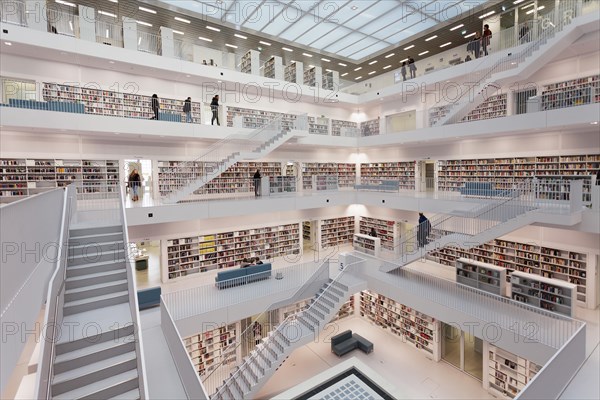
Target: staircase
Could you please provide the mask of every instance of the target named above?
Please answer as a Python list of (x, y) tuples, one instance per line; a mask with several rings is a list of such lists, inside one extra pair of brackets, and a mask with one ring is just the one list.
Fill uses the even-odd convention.
[(229, 378), (218, 388), (215, 394), (211, 396), (211, 400), (231, 400), (252, 399), (261, 388), (294, 350), (314, 340), (327, 323), (333, 319), (343, 304), (351, 294), (348, 287), (337, 280), (330, 279), (323, 286), (307, 307), (302, 311), (287, 318), (258, 345), (231, 374)]
[[(464, 117), (474, 110), (505, 84), (512, 84), (516, 79), (523, 81), (546, 65), (546, 63), (564, 51), (584, 33), (579, 26), (571, 23), (576, 14), (576, 7), (575, 2), (567, 3), (563, 2), (559, 8), (546, 15), (535, 24), (533, 28), (542, 32), (537, 39), (515, 54), (509, 53), (490, 67), (479, 70), (474, 74), (482, 76), (473, 87), (478, 91), (474, 97), (470, 89), (465, 90), (457, 101), (453, 102), (445, 115), (435, 122), (432, 126), (439, 126), (461, 122)], [(547, 21), (559, 21), (555, 26)], [(593, 20), (589, 27), (594, 27)], [(485, 59), (478, 59), (485, 63)], [(597, 18), (595, 24), (597, 30)]]
[(55, 399), (108, 399), (112, 398), (127, 399), (140, 399), (135, 330), (131, 313), (137, 310), (130, 310), (126, 255), (122, 225), (112, 225), (89, 228), (73, 228), (69, 230), (69, 254), (67, 262), (61, 334), (56, 342), (51, 385), (51, 397)]
[[(281, 116), (258, 129), (249, 135), (241, 135), (237, 134), (231, 135), (213, 145), (201, 156), (194, 160), (162, 172), (170, 187), (170, 191), (163, 195), (163, 203), (172, 204), (184, 200), (194, 192), (208, 183), (239, 161), (260, 159), (284, 143), (299, 132), (281, 129)], [(200, 170), (196, 167), (200, 164), (204, 165)]]

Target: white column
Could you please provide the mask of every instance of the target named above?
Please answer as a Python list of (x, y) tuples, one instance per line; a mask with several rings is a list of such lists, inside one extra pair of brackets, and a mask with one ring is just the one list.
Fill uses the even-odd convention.
[(31, 29), (47, 32), (48, 28), (47, 27), (46, 2), (45, 0), (26, 0), (25, 5), (26, 18), (28, 27)]
[(300, 85), (304, 84), (304, 70), (303, 63), (298, 61), (294, 64), (296, 64), (296, 84)]
[(253, 75), (260, 75), (260, 54), (258, 51), (254, 50), (249, 50), (250, 54), (251, 72), (249, 72)]
[(174, 58), (175, 56), (174, 48), (173, 29), (161, 26), (160, 28), (161, 44), (161, 54), (162, 56)]
[(323, 79), (322, 74), (322, 67), (318, 66), (316, 66), (315, 69), (315, 87), (317, 88), (321, 88), (322, 86)]
[(339, 72), (337, 71), (332, 71), (333, 90), (336, 91), (339, 89)]
[(96, 42), (95, 21), (95, 9), (90, 7), (79, 5), (79, 38), (87, 41)]
[(123, 17), (123, 36), (124, 48), (133, 50), (137, 51), (138, 47), (137, 24), (135, 20), (127, 17)]

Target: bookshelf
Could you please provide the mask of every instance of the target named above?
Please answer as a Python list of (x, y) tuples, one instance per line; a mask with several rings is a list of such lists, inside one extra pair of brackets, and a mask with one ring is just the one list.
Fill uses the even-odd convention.
[(489, 119), (503, 117), (507, 115), (507, 94), (500, 94), (491, 96), (484, 102), (478, 106), (466, 116), (461, 120), (464, 122), (468, 122), (472, 121)]
[(322, 86), (323, 77), (322, 76), (322, 68), (316, 66), (314, 67), (310, 67), (304, 71), (303, 80), (304, 85), (314, 87), (318, 87)]
[(313, 117), (309, 116), (308, 119), (309, 130), (309, 134), (329, 135), (329, 119), (322, 117)]
[(586, 77), (568, 80), (543, 86), (541, 98), (541, 110), (550, 110), (600, 102), (600, 74)]
[(296, 182), (297, 180), (295, 176), (269, 176), (270, 193), (274, 194), (279, 193), (291, 193), (296, 192)]
[(381, 243), (381, 239), (370, 236), (367, 234), (358, 234), (354, 234), (353, 241), (353, 250), (357, 251), (377, 257), (381, 256), (380, 255)]
[(278, 56), (272, 56), (264, 65), (263, 73), (264, 77), (274, 79), (280, 80), (284, 80), (284, 71), (282, 62), (282, 58)]
[(296, 223), (287, 224), (247, 229), (243, 230), (197, 235), (165, 240), (163, 251), (163, 265), (168, 265), (168, 270), (163, 275), (163, 281), (179, 278), (192, 274), (205, 272), (211, 270), (238, 266), (244, 258), (253, 257), (259, 257), (263, 260), (300, 252), (300, 225)]
[(361, 174), (361, 183), (365, 184), (376, 185), (380, 184), (382, 180), (395, 180), (399, 181), (401, 191), (402, 190), (415, 190), (415, 161), (407, 161), (405, 162), (364, 163), (361, 163), (360, 168)]
[(332, 136), (342, 136), (342, 132), (343, 134), (345, 130), (344, 128), (346, 128), (354, 130), (358, 130), (358, 123), (350, 121), (346, 121), (333, 119), (331, 121), (331, 132)]
[(513, 300), (525, 303), (554, 312), (572, 317), (574, 316), (574, 297), (576, 293), (577, 286), (573, 284), (555, 279), (542, 277), (538, 275), (517, 271), (511, 273), (511, 291)]
[(452, 107), (452, 104), (449, 104), (445, 105), (431, 108), (429, 112), (429, 127), (434, 126), (437, 122), (448, 114)]
[(587, 254), (560, 249), (552, 247), (529, 244), (501, 239), (495, 239), (484, 244), (469, 250), (465, 250), (453, 247), (445, 247), (431, 253), (431, 257), (441, 264), (453, 266), (457, 258), (463, 257), (499, 266), (507, 269), (507, 275), (511, 274), (516, 271), (524, 272), (558, 280), (576, 285), (577, 289), (576, 297), (578, 302), (587, 303), (587, 286), (592, 283), (587, 281)]
[(349, 299), (343, 304), (337, 314), (333, 318), (330, 322), (332, 322), (345, 318), (349, 316), (353, 316), (355, 312), (355, 307), (354, 302), (355, 296), (351, 295)]
[(311, 238), (311, 222), (309, 221), (304, 221), (302, 225), (303, 229), (303, 239), (306, 240), (310, 240)]
[(487, 389), (491, 394), (504, 399), (512, 399), (522, 390), (541, 368), (540, 366), (530, 361), (492, 345), (489, 345), (488, 350), (487, 378), (483, 381), (488, 383)]
[(317, 175), (322, 176), (337, 176), (337, 181), (340, 188), (354, 187), (356, 180), (356, 168), (355, 164), (347, 163), (302, 163), (303, 189), (313, 189), (313, 176)]
[(337, 71), (327, 70), (323, 73), (322, 78), (322, 88), (328, 90), (336, 90), (339, 86), (339, 72)]
[[(227, 114), (226, 118), (228, 127), (233, 127), (253, 129), (261, 128), (277, 118), (281, 117), (281, 128), (285, 131), (289, 131), (294, 128), (295, 121), (297, 116), (294, 114), (288, 114), (276, 112), (238, 107), (227, 107)], [(233, 122), (237, 120), (241, 121), (241, 125), (238, 126)]]
[(319, 191), (325, 191), (338, 190), (338, 177), (335, 175), (312, 175), (312, 190)]
[(368, 217), (361, 216), (359, 222), (359, 233), (369, 235), (371, 229), (375, 229), (377, 236), (380, 240), (382, 249), (383, 248), (394, 252), (399, 244), (399, 230), (398, 223), (391, 221)]
[(295, 83), (301, 85), (304, 83), (303, 62), (292, 62), (291, 64), (285, 67), (284, 72), (284, 80), (291, 83)]
[(366, 290), (360, 293), (360, 315), (372, 321), (385, 330), (389, 330), (392, 334), (399, 336), (408, 343), (425, 354), (429, 358), (435, 361), (439, 361), (441, 355), (440, 334), (440, 325), (438, 321), (429, 316), (386, 297)]
[(240, 67), (240, 72), (255, 75), (259, 75), (260, 52), (253, 50), (248, 50), (242, 57)]
[(366, 136), (380, 135), (380, 123), (379, 118), (377, 118), (372, 120), (361, 122), (360, 125), (361, 136), (365, 137)]
[(355, 220), (353, 215), (348, 217), (344, 217), (321, 220), (320, 224), (321, 240), (321, 247), (324, 248), (352, 243), (354, 232), (355, 234)]
[(293, 304), (282, 307), (279, 309), (280, 317), (280, 321), (284, 321), (287, 318), (301, 311), (307, 307), (311, 303), (312, 299), (305, 299), (307, 300), (302, 300)]
[(27, 196), (33, 195), (74, 183), (77, 185), (77, 193), (81, 195), (86, 199), (92, 199), (96, 197), (118, 192), (120, 180), (120, 169), (118, 160), (29, 159), (13, 158), (1, 158), (0, 163), (0, 203), (6, 203), (21, 199)]
[(502, 296), (506, 296), (506, 268), (496, 266), (492, 264), (477, 261), (461, 257), (456, 260), (456, 282), (488, 292)]
[(237, 334), (237, 324), (231, 324), (207, 331), (184, 338), (183, 340), (191, 360), (198, 374), (202, 376), (210, 372), (222, 362), (235, 364), (237, 360), (236, 348)]

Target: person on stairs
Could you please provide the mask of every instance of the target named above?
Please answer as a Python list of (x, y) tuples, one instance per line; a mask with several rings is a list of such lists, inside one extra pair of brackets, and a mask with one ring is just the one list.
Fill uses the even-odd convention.
[(254, 185), (255, 196), (257, 197), (261, 195), (261, 174), (259, 169), (257, 169), (253, 177)]
[(431, 231), (431, 225), (429, 220), (424, 215), (421, 211), (419, 214), (419, 223), (417, 231), (417, 235), (418, 245), (419, 248), (427, 246), (428, 241), (427, 237), (428, 237)]
[(132, 173), (129, 175), (128, 182), (130, 189), (131, 187), (132, 196), (132, 200), (135, 201), (139, 200), (138, 191), (139, 193), (139, 188), (141, 185), (141, 177), (138, 172), (137, 169), (133, 169)]
[(218, 115), (219, 107), (219, 97), (220, 96), (216, 95), (212, 98), (212, 100), (210, 105), (212, 113), (211, 125), (214, 125), (214, 121), (216, 120), (218, 126), (220, 126)]

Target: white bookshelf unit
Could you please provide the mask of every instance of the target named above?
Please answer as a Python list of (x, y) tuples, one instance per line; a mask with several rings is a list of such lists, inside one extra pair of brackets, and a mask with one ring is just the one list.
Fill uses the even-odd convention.
[(350, 121), (348, 121), (332, 119), (331, 122), (331, 135), (334, 136), (346, 136), (341, 134), (344, 133), (344, 128), (348, 128), (352, 130), (358, 130), (358, 123)]
[(573, 79), (546, 85), (542, 88), (541, 103), (541, 110), (550, 110), (600, 102), (600, 75), (587, 76), (589, 77)]
[(355, 234), (355, 219), (354, 216), (344, 217), (320, 220), (321, 249), (345, 244), (352, 243), (354, 232)]
[(356, 251), (371, 255), (376, 257), (380, 257), (381, 245), (381, 239), (364, 234), (354, 234), (353, 241), (353, 249)]
[(168, 270), (163, 270), (163, 282), (196, 273), (205, 272), (211, 270), (239, 266), (244, 258), (259, 257), (264, 260), (291, 254), (299, 254), (301, 250), (300, 241), (300, 223), (295, 223), (254, 228), (242, 230), (189, 236), (163, 241), (165, 248), (163, 248), (163, 265), (167, 265)]
[(203, 376), (211, 371), (222, 362), (235, 364), (237, 361), (236, 346), (238, 328), (236, 324), (230, 324), (218, 328), (184, 338), (183, 340), (192, 362), (198, 374)]
[(242, 57), (240, 67), (240, 72), (255, 75), (259, 75), (260, 65), (259, 66), (260, 60), (260, 53), (255, 50), (248, 50)]
[(504, 399), (513, 399), (522, 390), (541, 368), (540, 366), (528, 360), (489, 344), (488, 349), (488, 354), (487, 375), (484, 380), (488, 384), (486, 389), (495, 396)]
[(327, 70), (323, 73), (322, 78), (322, 88), (328, 90), (337, 90), (338, 87), (339, 89), (339, 71)]
[(319, 191), (337, 191), (339, 187), (338, 184), (338, 177), (335, 175), (312, 175), (312, 190)]
[(390, 180), (399, 181), (399, 186), (401, 190), (415, 190), (415, 171), (416, 161), (407, 161), (405, 162), (364, 163), (360, 163), (360, 169), (361, 183), (371, 185), (376, 185), (380, 184), (382, 180)]
[(322, 68), (316, 66), (314, 67), (310, 67), (304, 71), (303, 81), (304, 85), (315, 87), (320, 87), (322, 83), (323, 78), (322, 77)]
[(511, 274), (511, 291), (513, 300), (525, 303), (554, 312), (572, 317), (574, 316), (575, 297), (577, 286), (573, 284), (555, 279), (547, 278), (533, 274), (516, 271)]
[(304, 84), (304, 80), (303, 63), (301, 62), (292, 62), (291, 64), (285, 67), (284, 74), (284, 80), (291, 83), (295, 83), (299, 85)]
[(329, 119), (324, 117), (314, 117), (308, 116), (308, 122), (309, 134), (329, 135)]
[(361, 122), (360, 125), (361, 136), (366, 137), (366, 136), (370, 136), (379, 135), (380, 133), (380, 120), (381, 119), (377, 118), (372, 120)]
[[(294, 128), (297, 115), (284, 113), (238, 107), (234, 107), (228, 106), (226, 119), (228, 127), (233, 127), (253, 129), (262, 128), (273, 120), (277, 118), (281, 117), (281, 128), (285, 131), (289, 131)], [(241, 121), (240, 125), (236, 126), (235, 121)]]
[(343, 188), (354, 187), (356, 180), (356, 168), (355, 164), (349, 163), (316, 163), (309, 162), (305, 163), (302, 163), (302, 171), (303, 189), (313, 189), (313, 176), (317, 175), (324, 176), (336, 176), (339, 188)]
[(484, 102), (478, 106), (466, 116), (461, 120), (464, 122), (468, 122), (472, 121), (489, 119), (503, 117), (507, 116), (507, 94), (500, 94), (491, 96)]
[(462, 257), (456, 260), (456, 282), (488, 292), (502, 296), (506, 296), (506, 268), (500, 267), (487, 263), (485, 263)]
[(435, 125), (438, 121), (447, 115), (451, 109), (452, 105), (450, 104), (449, 104), (441, 106), (435, 107), (430, 108), (429, 115), (429, 125), (430, 127)]
[(296, 182), (297, 184), (297, 178), (294, 176), (269, 176), (269, 189), (271, 194), (292, 193), (297, 192)]
[(398, 223), (394, 221), (385, 220), (374, 218), (361, 216), (359, 222), (359, 231), (361, 234), (370, 235), (371, 229), (375, 229), (378, 238), (380, 239), (382, 248), (391, 251), (395, 251), (399, 245), (400, 236)]
[(352, 316), (355, 314), (355, 295), (351, 295), (349, 299), (343, 304), (337, 314), (333, 318), (330, 322), (333, 322), (347, 317)]
[(264, 65), (264, 69), (263, 71), (264, 77), (274, 79), (280, 80), (284, 80), (284, 70), (282, 60), (282, 58), (278, 56), (272, 56)]
[(406, 340), (406, 342), (420, 350), (429, 358), (437, 362), (441, 357), (441, 346), (440, 323), (433, 318), (384, 296), (367, 290), (360, 293), (360, 315), (372, 321), (377, 325)]

